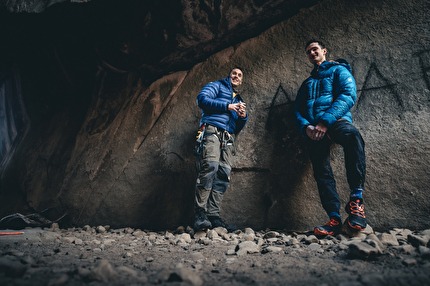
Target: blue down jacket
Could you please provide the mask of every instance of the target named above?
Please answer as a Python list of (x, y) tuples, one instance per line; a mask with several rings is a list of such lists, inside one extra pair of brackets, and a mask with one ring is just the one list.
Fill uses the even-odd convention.
[(205, 85), (197, 96), (197, 103), (202, 111), (202, 117), (200, 121), (201, 124), (206, 123), (225, 130), (231, 134), (237, 134), (241, 131), (248, 119), (248, 115), (244, 118), (239, 117), (236, 112), (228, 110), (228, 105), (232, 103), (236, 103), (243, 100), (239, 94), (233, 98), (233, 89), (232, 89), (230, 77), (226, 77), (217, 81), (211, 82)]
[(295, 111), (298, 126), (301, 132), (305, 132), (305, 128), (309, 125), (316, 125), (320, 122), (325, 124), (329, 129), (338, 119), (344, 119), (352, 123), (352, 116), (350, 110), (357, 100), (355, 80), (352, 75), (350, 65), (344, 60), (340, 60), (334, 61), (324, 61), (320, 66), (315, 66), (311, 73), (311, 76), (303, 82), (298, 92), (295, 102)]

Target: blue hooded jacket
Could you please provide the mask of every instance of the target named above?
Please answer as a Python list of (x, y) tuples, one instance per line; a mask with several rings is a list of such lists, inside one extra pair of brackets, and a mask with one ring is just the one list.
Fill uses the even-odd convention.
[(228, 110), (228, 104), (236, 103), (243, 101), (239, 93), (233, 98), (233, 90), (229, 76), (225, 78), (206, 84), (197, 96), (197, 103), (202, 111), (202, 117), (200, 121), (201, 124), (206, 123), (225, 130), (231, 134), (237, 134), (241, 131), (248, 119), (248, 113), (245, 118), (240, 118), (236, 112)]
[(295, 102), (295, 112), (298, 126), (301, 132), (305, 133), (305, 130), (308, 125), (316, 125), (320, 122), (325, 124), (329, 129), (338, 119), (343, 119), (352, 123), (352, 115), (350, 110), (354, 105), (357, 99), (356, 89), (356, 85), (349, 62), (340, 59), (336, 61), (325, 61), (318, 66), (316, 65), (312, 71), (311, 76), (303, 82), (298, 92)]

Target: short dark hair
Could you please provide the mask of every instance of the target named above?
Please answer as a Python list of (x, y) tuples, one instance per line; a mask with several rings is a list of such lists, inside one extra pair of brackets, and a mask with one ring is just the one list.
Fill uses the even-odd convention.
[(238, 69), (242, 71), (243, 74), (244, 72), (244, 71), (242, 67), (238, 66), (234, 66), (230, 69), (229, 74), (231, 74), (231, 73), (234, 69)]
[(325, 42), (324, 44), (321, 40), (314, 39), (309, 40), (307, 43), (306, 41), (305, 49), (305, 51), (307, 47), (312, 43), (317, 43), (322, 49), (326, 48)]

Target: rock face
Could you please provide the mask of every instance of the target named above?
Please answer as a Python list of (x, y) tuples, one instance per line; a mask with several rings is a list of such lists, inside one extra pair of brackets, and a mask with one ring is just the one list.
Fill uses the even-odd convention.
[[(63, 160), (53, 179), (37, 166), (44, 166), (32, 151), (24, 165), (27, 172), (19, 172), (27, 202), (36, 210), (50, 205), (67, 211), (72, 223), (78, 225), (108, 224), (114, 226), (142, 226), (159, 229), (190, 223), (192, 219), (195, 175), (192, 147), (200, 116), (194, 100), (201, 87), (206, 83), (226, 76), (232, 65), (243, 66), (245, 73), (243, 93), (250, 113), (250, 122), (239, 136), (231, 187), (225, 195), (222, 213), (225, 219), (241, 227), (248, 226), (258, 229), (267, 227), (304, 230), (327, 219), (320, 203), (308, 158), (294, 124), (292, 108), (297, 90), (312, 68), (304, 55), (304, 43), (310, 38), (324, 39), (328, 46), (330, 59), (345, 58), (351, 63), (357, 84), (359, 100), (353, 111), (354, 119), (366, 142), (367, 170), (365, 197), (368, 220), (374, 228), (405, 227), (420, 229), (429, 227), (427, 191), (429, 187), (430, 140), (428, 123), (430, 118), (429, 35), (428, 3), (424, 0), (362, 1), (327, 0), (300, 12), (256, 36), (219, 52), (188, 69), (164, 76), (147, 85), (137, 71), (115, 72), (110, 69), (100, 69), (94, 86), (95, 94), (87, 112), (82, 114), (81, 125), (58, 116), (47, 129), (57, 134), (71, 125), (76, 132), (76, 139), (52, 135), (49, 144), (57, 147), (32, 147), (34, 151), (44, 151), (50, 156), (55, 152), (66, 151), (55, 157)], [(341, 148), (334, 146), (332, 160), (342, 202), (346, 203), (348, 192)]]
[[(56, 49), (62, 50), (56, 56), (65, 66), (73, 55), (68, 54), (64, 60), (61, 52), (69, 52), (62, 45), (67, 44), (74, 55), (84, 49), (87, 53), (95, 53), (105, 68), (109, 68), (119, 72), (139, 71), (140, 76), (144, 75), (149, 82), (175, 69), (187, 69), (220, 49), (234, 45), (246, 39), (257, 35), (269, 27), (297, 13), (299, 9), (313, 5), (321, 0), (275, 0), (263, 1), (257, 0), (241, 1), (227, 0), (209, 1), (187, 0), (178, 1), (162, 0), (125, 0), (120, 3), (114, 0), (11, 0), (0, 4), (0, 14), (3, 9), (16, 13), (22, 12), (21, 18), (25, 18), (26, 13), (45, 13), (40, 22), (33, 21), (28, 24), (37, 26), (35, 33), (42, 37), (48, 36)], [(27, 31), (28, 27), (23, 27), (22, 21), (4, 23), (8, 25), (21, 27), (13, 32)], [(83, 42), (88, 45), (76, 46), (76, 42)], [(49, 31), (46, 36), (42, 31)]]

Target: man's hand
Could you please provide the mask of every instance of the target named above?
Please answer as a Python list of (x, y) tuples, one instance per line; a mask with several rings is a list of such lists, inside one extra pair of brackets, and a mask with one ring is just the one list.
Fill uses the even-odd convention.
[(307, 136), (312, 140), (317, 141), (318, 141), (322, 140), (326, 133), (328, 128), (322, 123), (318, 123), (316, 126), (310, 125), (307, 126), (306, 131)]
[(228, 106), (228, 110), (233, 111), (235, 111), (238, 115), (238, 116), (243, 118), (246, 117), (246, 104), (243, 102), (238, 102), (240, 103), (230, 104)]

